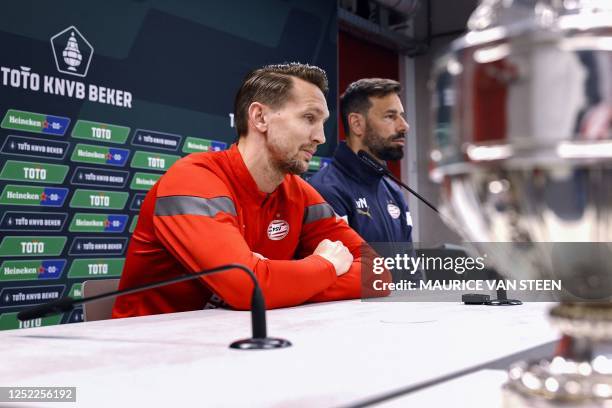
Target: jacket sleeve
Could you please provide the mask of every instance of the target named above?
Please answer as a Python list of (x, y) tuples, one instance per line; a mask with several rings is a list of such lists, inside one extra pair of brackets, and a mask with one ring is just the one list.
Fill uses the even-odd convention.
[[(337, 279), (333, 265), (320, 256), (311, 255), (299, 260), (279, 260), (261, 259), (253, 254), (242, 235), (233, 198), (221, 180), (211, 171), (204, 169), (189, 169), (189, 177), (185, 177), (185, 172), (167, 173), (159, 184), (153, 221), (155, 234), (169, 252), (188, 270), (194, 273), (204, 269), (231, 263), (243, 264), (253, 270), (262, 288), (268, 308), (286, 307), (301, 304), (332, 285)], [(253, 285), (251, 279), (242, 271), (234, 270), (203, 277), (203, 282), (234, 309), (249, 310)]]
[(322, 290), (308, 300), (311, 301), (327, 301), (360, 298), (360, 297), (387, 296), (389, 291), (372, 291), (373, 280), (380, 279), (387, 282), (391, 282), (391, 275), (386, 271), (380, 275), (372, 274), (372, 259), (377, 255), (368, 244), (343, 220), (336, 216), (335, 212), (310, 185), (306, 185), (305, 190), (307, 204), (300, 242), (299, 255), (304, 256), (312, 253), (323, 239), (329, 239), (333, 241), (341, 241), (349, 250), (353, 256), (354, 260), (347, 273), (341, 276), (330, 286)]
[(310, 181), (312, 186), (322, 197), (325, 201), (331, 205), (335, 213), (348, 222), (351, 215), (350, 213), (350, 209), (345, 200), (343, 200), (339, 192), (336, 187), (332, 184), (326, 184), (319, 179), (315, 179)]

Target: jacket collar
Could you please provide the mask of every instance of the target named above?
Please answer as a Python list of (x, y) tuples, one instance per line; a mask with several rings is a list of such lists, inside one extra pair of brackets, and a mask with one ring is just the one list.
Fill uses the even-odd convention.
[(348, 176), (359, 182), (371, 185), (379, 182), (383, 176), (372, 169), (360, 160), (358, 156), (347, 146), (346, 142), (341, 142), (337, 148), (334, 157), (335, 162), (346, 172)]
[[(269, 194), (260, 191), (253, 177), (247, 167), (238, 148), (237, 143), (234, 143), (226, 152), (229, 160), (231, 172), (233, 173), (235, 188), (241, 189), (241, 197), (247, 197), (254, 201), (257, 205), (261, 205), (265, 201)], [(278, 189), (270, 194), (274, 194)]]

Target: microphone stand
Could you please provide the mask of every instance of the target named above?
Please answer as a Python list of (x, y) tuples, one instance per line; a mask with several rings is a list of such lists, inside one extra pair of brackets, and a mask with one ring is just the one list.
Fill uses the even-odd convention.
[(21, 321), (25, 321), (71, 311), (75, 306), (109, 297), (134, 293), (188, 280), (195, 279), (199, 277), (233, 269), (241, 270), (249, 275), (254, 285), (251, 298), (251, 315), (252, 337), (236, 341), (230, 344), (230, 348), (245, 350), (283, 348), (291, 346), (290, 342), (284, 339), (267, 337), (267, 331), (264, 296), (252, 270), (241, 264), (228, 264), (214, 268), (206, 269), (194, 274), (187, 274), (159, 282), (147, 284), (79, 299), (75, 299), (69, 296), (20, 311), (16, 317)]
[(439, 214), (438, 209), (426, 199), (419, 194), (392, 174), (389, 170), (377, 161), (376, 159), (366, 152), (361, 149), (357, 154), (360, 159), (379, 174), (385, 175), (417, 197), (420, 200), (434, 211)]
[[(434, 211), (441, 217), (442, 217), (437, 208), (427, 200), (396, 177), (384, 166), (368, 153), (361, 149), (357, 154), (359, 159), (380, 175), (384, 175), (390, 178), (399, 185), (403, 187), (415, 196), (422, 202)], [(497, 299), (490, 300), (483, 304), (491, 306), (507, 306), (520, 305), (523, 303), (519, 300), (507, 298), (507, 293), (505, 289), (497, 289)]]

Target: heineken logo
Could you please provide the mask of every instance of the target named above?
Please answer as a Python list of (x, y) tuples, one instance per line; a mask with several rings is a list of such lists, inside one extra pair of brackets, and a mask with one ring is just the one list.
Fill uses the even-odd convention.
[(119, 233), (123, 232), (127, 224), (128, 219), (128, 215), (93, 214), (88, 213), (76, 213), (73, 218), (69, 228), (69, 232), (89, 232), (112, 233)]
[(158, 174), (154, 174), (137, 172), (133, 176), (132, 181), (130, 185), (130, 189), (139, 190), (149, 190), (157, 181), (162, 176)]
[(41, 113), (22, 111), (13, 109), (9, 109), (5, 115), (0, 126), (5, 129), (19, 130), (28, 132), (62, 136), (64, 135), (70, 123), (70, 119), (66, 117), (62, 117)]
[(66, 259), (55, 259), (53, 260), (32, 260), (4, 261), (0, 266), (0, 281), (32, 280), (59, 279), (66, 264)]
[(109, 165), (114, 166), (124, 166), (126, 162), (130, 152), (126, 149), (111, 148), (104, 146), (83, 144), (79, 142), (76, 146), (71, 157), (71, 161), (76, 162), (80, 162)]
[(68, 193), (68, 188), (62, 188), (42, 187), (34, 186), (6, 185), (0, 197), (0, 204), (9, 205), (47, 206), (50, 207), (61, 207)]
[(227, 148), (227, 144), (223, 142), (205, 139), (192, 137), (187, 137), (182, 149), (182, 152), (186, 153), (203, 152), (213, 152), (225, 150)]

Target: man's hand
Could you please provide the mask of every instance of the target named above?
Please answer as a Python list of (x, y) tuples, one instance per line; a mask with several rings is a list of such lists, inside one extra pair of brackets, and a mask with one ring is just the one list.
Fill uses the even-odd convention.
[(332, 263), (336, 271), (337, 276), (341, 276), (348, 271), (353, 261), (353, 256), (344, 244), (340, 241), (333, 242), (328, 239), (323, 239), (318, 245), (312, 254), (321, 256)]
[(264, 260), (269, 259), (264, 256), (258, 253), (253, 251), (252, 254), (258, 258), (262, 260)]

